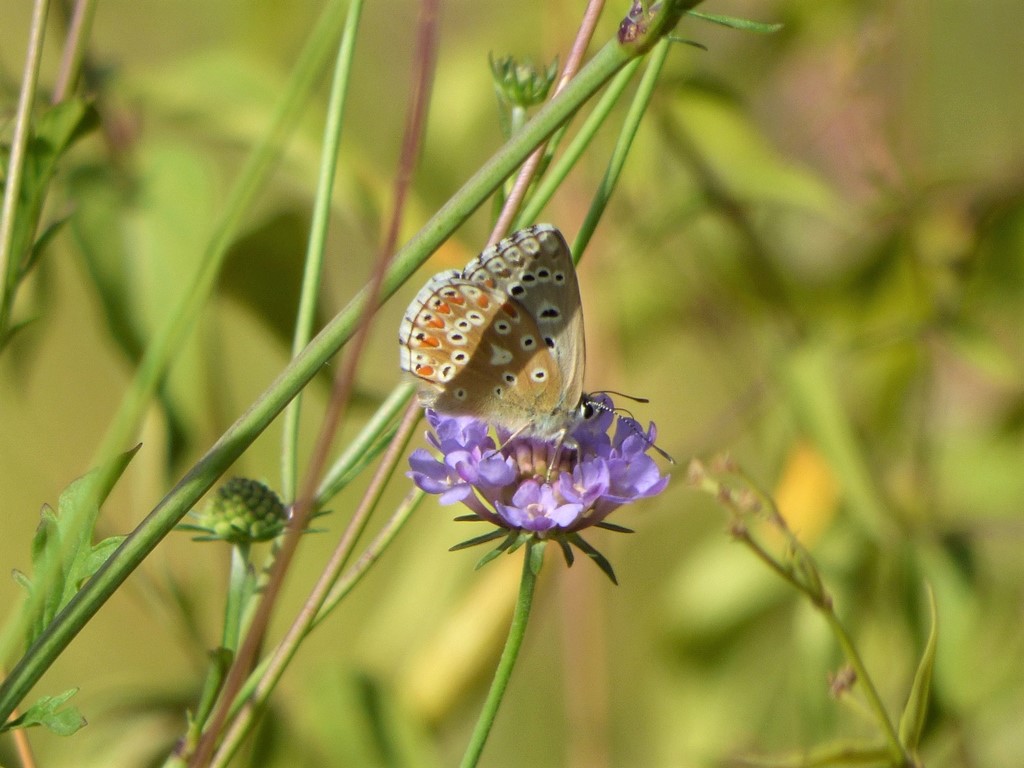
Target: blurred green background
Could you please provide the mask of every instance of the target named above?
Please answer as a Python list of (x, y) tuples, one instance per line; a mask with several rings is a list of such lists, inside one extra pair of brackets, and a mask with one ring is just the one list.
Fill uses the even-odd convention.
[[(829, 698), (827, 676), (843, 659), (820, 617), (725, 533), (726, 513), (684, 483), (687, 460), (727, 450), (767, 489), (815, 556), (891, 712), (902, 707), (928, 630), (924, 583), (936, 591), (941, 637), (923, 753), (929, 766), (1024, 766), (1024, 340), (1024, 57), (1019, 54), (1024, 5), (1015, 0), (963, 3), (950, 0), (717, 0), (701, 10), (786, 24), (775, 36), (745, 34), (686, 19), (677, 33), (709, 49), (676, 45), (615, 197), (580, 267), (587, 322), (588, 386), (651, 398), (635, 414), (658, 422), (659, 444), (679, 460), (668, 492), (616, 514), (636, 535), (593, 537), (620, 577), (615, 588), (590, 563), (546, 568), (522, 655), (483, 761), (487, 766), (706, 766), (740, 753), (786, 751), (875, 733), (855, 702)], [(52, 217), (73, 214), (21, 296), (19, 314), (38, 318), (0, 357), (0, 490), (5, 504), (2, 564), (25, 570), (39, 508), (85, 471), (133, 373), (135, 355), (195, 267), (246, 152), (261, 135), (319, 6), (312, 3), (109, 2), (99, 4), (89, 52), (102, 124), (64, 163), (49, 201)], [(445, 550), (474, 533), (429, 499), (365, 583), (307, 642), (276, 697), (251, 760), (256, 766), (452, 765), (462, 752), (500, 649), (519, 571), (515, 557), (473, 571), (478, 553)], [(326, 91), (288, 144), (284, 160), (247, 218), (210, 303), (139, 434), (143, 447), (100, 517), (102, 535), (128, 532), (285, 365), (314, 186)], [(182, 731), (210, 649), (218, 643), (228, 549), (172, 534), (67, 650), (33, 695), (75, 687), (89, 726), (69, 739), (33, 731), (39, 765), (136, 766), (158, 763)], [(461, 0), (443, 5), (441, 44), (427, 136), (403, 232), (408, 236), (502, 143), (487, 56), (510, 54), (542, 64), (567, 53), (582, 2), (477, 3)], [(363, 284), (385, 219), (406, 106), (416, 3), (369, 3), (359, 42), (328, 251), (322, 317), (330, 317)], [(404, 307), (430, 273), (466, 263), (487, 239), (490, 211), (480, 211), (380, 313), (361, 372), (357, 405), (339, 446), (399, 379), (395, 334)], [(359, 481), (332, 503), (322, 534), (305, 537), (273, 630), (278, 634), (309, 589), (364, 484)], [(600, 179), (617, 130), (609, 124), (543, 216), (574, 236)], [(30, 5), (8, 2), (0, 32), (0, 82), (6, 142), (23, 61)], [(237, 464), (236, 473), (278, 483), (280, 430), (275, 424)], [(305, 436), (310, 446), (327, 398), (327, 375), (307, 389)], [(55, 10), (43, 64), (42, 87), (52, 84), (62, 34)], [(595, 39), (610, 40), (626, 7), (612, 2)], [(0, 600), (11, 612), (21, 598), (13, 580), (1, 582)], [(393, 505), (409, 487), (400, 476), (387, 497)], [(12, 766), (11, 744), (2, 742), (0, 762)]]

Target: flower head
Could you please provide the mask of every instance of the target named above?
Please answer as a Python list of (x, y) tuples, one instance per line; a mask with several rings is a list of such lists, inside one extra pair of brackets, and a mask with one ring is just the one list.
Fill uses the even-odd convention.
[(261, 482), (236, 476), (220, 487), (214, 497), (204, 510), (195, 514), (196, 524), (180, 524), (178, 528), (199, 533), (197, 540), (222, 540), (238, 544), (243, 544), (268, 540), (280, 535), (288, 521), (288, 511), (275, 492)]
[(498, 528), (459, 547), (505, 538), (494, 554), (519, 545), (530, 538), (557, 540), (571, 565), (571, 544), (585, 552), (615, 580), (609, 564), (578, 535), (581, 530), (594, 526), (620, 531), (629, 530), (606, 522), (607, 516), (622, 505), (660, 493), (669, 481), (647, 453), (653, 447), (656, 433), (653, 423), (645, 432), (635, 420), (615, 414), (612, 400), (604, 394), (591, 397), (588, 417), (580, 420), (554, 439), (512, 435), (498, 428), (498, 445), (485, 422), (467, 416), (448, 416), (427, 410), (427, 418), (432, 430), (427, 437), (441, 457), (421, 448), (411, 455), (409, 477), (424, 491), (439, 495), (442, 504), (462, 503), (474, 513), (458, 519), (488, 521)]

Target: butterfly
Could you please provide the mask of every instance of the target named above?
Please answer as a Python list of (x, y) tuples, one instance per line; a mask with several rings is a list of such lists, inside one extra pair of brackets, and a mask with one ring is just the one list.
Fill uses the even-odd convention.
[(585, 349), (581, 297), (570, 249), (560, 231), (550, 224), (537, 224), (517, 231), (484, 251), (461, 271), (451, 270), (432, 277), (409, 305), (399, 328), (400, 366), (419, 380), (421, 403), (448, 415), (469, 415), (513, 432), (546, 439), (564, 436), (570, 427), (588, 415), (593, 404), (583, 392)]

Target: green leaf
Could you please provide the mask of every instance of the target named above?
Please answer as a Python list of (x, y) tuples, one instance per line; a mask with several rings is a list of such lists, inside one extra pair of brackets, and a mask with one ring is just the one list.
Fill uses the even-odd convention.
[(46, 587), (37, 590), (36, 580), (23, 573), (16, 580), (29, 592), (29, 599), (25, 606), (27, 613), (26, 619), (27, 643), (31, 643), (42, 631), (46, 624), (59, 610), (64, 589), (64, 574), (56, 564), (61, 548), (61, 532), (56, 512), (48, 505), (43, 505), (40, 514), (40, 522), (33, 537), (31, 545), (32, 573), (38, 578), (39, 574), (53, 574)]
[(78, 688), (73, 688), (55, 696), (46, 696), (42, 697), (30, 707), (19, 717), (0, 727), (0, 733), (18, 728), (24, 728), (41, 725), (58, 735), (65, 736), (70, 736), (86, 724), (86, 720), (78, 709), (70, 706), (62, 709), (63, 705), (78, 692)]
[(57, 512), (45, 504), (40, 513), (40, 523), (31, 543), (32, 577), (22, 573), (16, 580), (29, 591), (29, 597), (24, 606), (24, 619), (27, 643), (31, 644), (59, 612), (122, 542), (124, 537), (110, 537), (93, 546), (91, 542), (99, 507), (138, 450), (138, 446), (113, 460), (107, 485), (97, 488), (95, 478), (98, 469), (73, 481), (60, 495)]
[(930, 585), (927, 586), (931, 623), (931, 630), (913, 682), (908, 700), (900, 719), (899, 728), (899, 738), (902, 745), (910, 752), (915, 752), (919, 744), (926, 716), (932, 675), (935, 663), (938, 634), (937, 608), (934, 593)]
[(19, 281), (29, 274), (38, 262), (50, 243), (68, 221), (70, 217), (66, 216), (52, 222), (46, 226), (37, 238), (32, 247), (26, 259), (22, 265), (18, 277)]
[(783, 23), (765, 23), (723, 15), (711, 14), (688, 9), (687, 14), (705, 21), (721, 25), (728, 28), (764, 34), (774, 33), (782, 29)]
[(122, 535), (108, 537), (90, 548), (75, 564), (75, 570), (70, 576), (69, 580), (77, 591), (87, 579), (94, 575), (126, 538)]
[[(12, 242), (13, 262), (16, 266), (18, 278), (23, 276), (31, 263), (38, 259), (38, 253), (32, 253), (34, 239), (50, 182), (64, 154), (76, 140), (90, 131), (98, 124), (97, 114), (90, 104), (80, 99), (68, 99), (42, 112), (32, 126), (32, 134), (28, 142)], [(45, 246), (46, 238), (45, 233), (41, 241)]]

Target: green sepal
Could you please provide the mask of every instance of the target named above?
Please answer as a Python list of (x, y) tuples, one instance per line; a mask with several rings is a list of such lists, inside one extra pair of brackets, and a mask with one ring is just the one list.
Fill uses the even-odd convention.
[(595, 562), (614, 584), (618, 585), (617, 579), (610, 563), (602, 554), (588, 543), (577, 533), (570, 533), (568, 537), (569, 542), (575, 546)]
[(538, 575), (543, 564), (543, 558), (546, 545), (546, 540), (534, 539), (527, 545), (526, 557), (529, 558), (529, 568), (534, 576)]
[(635, 531), (626, 527), (604, 521), (596, 523), (594, 527), (600, 528), (611, 531), (630, 534), (635, 533)]
[(566, 540), (560, 537), (557, 541), (562, 551), (567, 567), (571, 567), (574, 564), (575, 558), (572, 548)]
[(487, 533), (462, 542), (449, 548), (449, 551), (457, 551), (489, 542), (507, 535), (506, 531), (502, 529), (495, 529)]
[[(507, 534), (502, 542), (496, 547), (484, 555), (475, 565), (475, 569), (479, 569), (501, 554), (507, 551), (512, 551), (520, 545), (516, 542), (519, 538), (517, 532), (512, 531)], [(500, 529), (496, 533), (504, 533)]]

